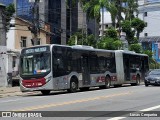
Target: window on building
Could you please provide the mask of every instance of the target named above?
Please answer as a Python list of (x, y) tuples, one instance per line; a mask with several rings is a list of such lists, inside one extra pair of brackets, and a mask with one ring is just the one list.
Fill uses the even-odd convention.
[(12, 67), (12, 68), (16, 67), (16, 56), (13, 56)]
[(37, 44), (40, 45), (41, 43), (41, 41), (39, 37)]
[(27, 47), (26, 43), (27, 37), (23, 37), (22, 35), (21, 40), (20, 42), (21, 44), (22, 49), (23, 47)]
[(148, 33), (144, 33), (144, 36), (148, 36)]
[(106, 30), (108, 28), (108, 24), (106, 24), (105, 26)]
[(149, 25), (147, 24), (149, 23), (145, 22), (146, 27)]
[(147, 16), (147, 12), (144, 12), (144, 16), (146, 17)]

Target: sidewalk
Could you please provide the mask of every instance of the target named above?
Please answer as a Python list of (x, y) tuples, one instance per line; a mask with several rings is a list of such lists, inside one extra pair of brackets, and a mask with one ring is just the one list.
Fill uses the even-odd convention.
[(29, 92), (23, 93), (20, 91), (20, 87), (19, 86), (17, 87), (0, 87), (0, 98), (12, 96), (20, 96), (24, 95), (35, 94), (36, 93), (37, 95), (37, 92)]

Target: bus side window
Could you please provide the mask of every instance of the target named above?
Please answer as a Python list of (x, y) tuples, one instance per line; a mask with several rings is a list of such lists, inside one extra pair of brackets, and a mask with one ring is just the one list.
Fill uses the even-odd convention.
[(106, 67), (105, 62), (105, 58), (103, 57), (99, 57), (98, 61), (99, 65), (99, 69), (102, 71), (106, 70), (105, 69), (105, 65)]

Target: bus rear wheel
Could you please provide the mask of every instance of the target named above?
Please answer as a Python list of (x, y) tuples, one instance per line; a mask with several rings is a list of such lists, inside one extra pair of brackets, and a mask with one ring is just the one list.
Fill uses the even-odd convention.
[(72, 79), (70, 83), (70, 89), (66, 90), (71, 93), (72, 93), (76, 92), (78, 88), (78, 84), (76, 80), (74, 79)]
[(44, 95), (49, 95), (50, 94), (50, 90), (43, 90), (40, 92)]
[(138, 74), (137, 76), (136, 79), (137, 77), (136, 81), (136, 85), (140, 85), (140, 76)]
[(110, 88), (110, 87), (111, 83), (110, 85), (111, 81), (111, 78), (108, 76), (106, 76), (105, 80), (105, 84), (104, 88), (106, 89)]
[(98, 87), (101, 89), (106, 89), (110, 88), (110, 86), (111, 78), (108, 76), (106, 76), (105, 81), (105, 85), (101, 86)]
[(136, 83), (131, 83), (131, 87), (132, 86), (140, 85), (140, 76), (138, 74), (136, 77)]

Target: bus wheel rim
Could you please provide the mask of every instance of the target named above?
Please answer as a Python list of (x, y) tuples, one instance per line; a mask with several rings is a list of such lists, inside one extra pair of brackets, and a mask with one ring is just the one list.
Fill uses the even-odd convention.
[(73, 81), (71, 85), (73, 89), (76, 89), (76, 83), (74, 82)]

